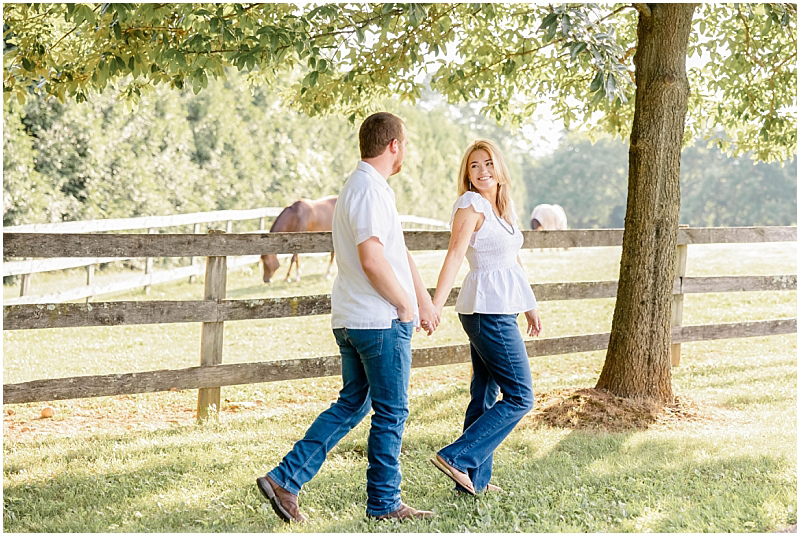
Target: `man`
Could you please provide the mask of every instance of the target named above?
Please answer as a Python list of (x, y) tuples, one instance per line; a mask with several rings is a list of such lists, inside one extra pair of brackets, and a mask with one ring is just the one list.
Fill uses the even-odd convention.
[(332, 291), (332, 328), (341, 353), (343, 386), (335, 403), (315, 420), (305, 435), (272, 471), (256, 480), (259, 489), (270, 501), (275, 512), (286, 522), (300, 522), (306, 519), (297, 506), (297, 496), (302, 486), (317, 473), (332, 447), (374, 409), (368, 441), (367, 496), (367, 515), (378, 520), (428, 518), (434, 513), (412, 509), (400, 500), (401, 475), (399, 457), (403, 430), (408, 413), (408, 388), (411, 359), (410, 341), (414, 327), (422, 325), (430, 336), (439, 320), (413, 260), (405, 245), (393, 192), (385, 179), (401, 170), (407, 141), (404, 124), (397, 116), (383, 112), (371, 115), (362, 123), (359, 133), (361, 160), (342, 188), (334, 212), (332, 233), (338, 271)]

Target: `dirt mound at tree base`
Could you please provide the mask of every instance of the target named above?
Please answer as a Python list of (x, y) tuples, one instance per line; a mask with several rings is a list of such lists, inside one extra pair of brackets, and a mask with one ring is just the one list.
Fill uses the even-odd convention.
[(618, 397), (603, 390), (591, 388), (564, 389), (536, 396), (542, 403), (531, 414), (535, 422), (555, 427), (575, 429), (601, 429), (607, 431), (618, 431), (647, 428), (652, 425), (687, 419), (696, 419), (700, 416), (696, 406), (685, 397), (677, 396), (672, 404), (666, 406), (648, 399), (633, 399)]

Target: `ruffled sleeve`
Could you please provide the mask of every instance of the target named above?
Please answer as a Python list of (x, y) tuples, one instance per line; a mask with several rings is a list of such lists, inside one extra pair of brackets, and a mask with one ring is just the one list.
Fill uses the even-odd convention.
[(468, 208), (469, 206), (473, 206), (476, 211), (482, 213), (487, 217), (491, 216), (492, 212), (492, 208), (488, 201), (477, 192), (468, 191), (459, 197), (455, 203), (451, 214), (450, 225), (452, 227), (455, 215), (458, 209)]

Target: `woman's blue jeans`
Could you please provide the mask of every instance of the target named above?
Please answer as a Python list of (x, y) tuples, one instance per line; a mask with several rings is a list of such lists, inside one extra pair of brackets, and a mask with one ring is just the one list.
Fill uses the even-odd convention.
[(373, 414), (367, 445), (368, 466), (367, 471), (367, 515), (380, 516), (397, 510), (401, 506), (400, 495), (401, 473), (399, 459), (403, 431), (408, 414), (408, 388), (410, 375), (412, 322), (400, 322), (395, 319), (389, 329), (356, 329), (342, 328), (333, 330), (341, 354), (343, 386), (336, 401), (314, 421), (304, 436), (269, 474), (277, 484), (294, 494), (318, 472), (331, 449), (373, 409)]
[[(493, 452), (519, 422), (534, 406), (534, 397), (529, 362), (525, 346), (514, 314), (459, 314), (462, 325), (469, 339), (473, 371), (470, 388), (471, 399), (466, 411), (463, 434), (454, 442), (437, 452), (451, 466), (469, 475), (476, 491), (483, 491), (491, 480)], [(497, 396), (502, 392), (502, 399), (498, 401)], [(459, 485), (455, 488), (464, 491)]]

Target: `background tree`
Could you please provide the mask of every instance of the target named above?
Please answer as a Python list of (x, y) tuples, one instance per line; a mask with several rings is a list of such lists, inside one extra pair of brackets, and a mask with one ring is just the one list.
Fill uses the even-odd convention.
[(620, 228), (624, 227), (625, 203), (627, 192), (627, 147), (621, 142), (606, 136), (602, 137), (594, 144), (584, 136), (570, 132), (562, 141), (553, 153), (535, 161), (527, 159), (523, 176), (529, 193), (527, 215), (539, 204), (560, 204), (565, 210), (570, 228)]
[(773, 163), (753, 162), (749, 153), (736, 157), (727, 157), (720, 149), (699, 143), (683, 151), (681, 163), (681, 189), (682, 195), (681, 222), (693, 226), (741, 226), (764, 225), (792, 225), (797, 223), (797, 160), (781, 164)]
[[(63, 104), (40, 95), (29, 99), (23, 107), (13, 100), (6, 108), (3, 119), (5, 140), (4, 225), (122, 217), (286, 205), (301, 197), (315, 198), (338, 193), (358, 156), (356, 126), (342, 117), (310, 117), (284, 104), (275, 90), (262, 86), (250, 87), (245, 75), (232, 70), (224, 80), (211, 80), (207, 89), (195, 96), (191, 90), (173, 91), (163, 86), (143, 98), (135, 112), (125, 112), (119, 104), (119, 92), (109, 88), (92, 100), (79, 104), (69, 100)], [(449, 219), (462, 150), (469, 142), (489, 129), (504, 140), (512, 141), (516, 138), (483, 116), (459, 113), (459, 108), (447, 105), (438, 95), (428, 92), (416, 106), (389, 102), (385, 105), (406, 119), (410, 138), (408, 163), (400, 174), (391, 178), (401, 212)], [(525, 190), (522, 183), (512, 191), (519, 207), (525, 204)], [(521, 166), (511, 159), (514, 176), (521, 176)]]
[[(508, 4), (357, 4), (296, 7), (292, 5), (105, 4), (101, 5), (12, 5), (4, 9), (5, 41), (14, 49), (4, 56), (6, 98), (24, 100), (30, 90), (84, 101), (91, 91), (122, 80), (131, 102), (151, 85), (164, 82), (178, 88), (190, 84), (196, 93), (207, 85), (209, 76), (223, 76), (226, 64), (249, 70), (268, 83), (298, 74), (289, 92), (295, 104), (310, 113), (348, 112), (351, 119), (369, 110), (363, 105), (393, 95), (417, 100), (423, 88), (422, 71), (433, 66), (432, 86), (453, 101), (482, 100), (486, 114), (518, 124), (534, 113), (543, 96), (553, 98), (553, 111), (568, 127), (582, 110), (584, 128), (630, 136), (628, 197), (619, 287), (609, 350), (598, 385), (622, 396), (648, 397), (664, 401), (672, 400), (669, 360), (669, 321), (680, 196), (678, 179), (682, 144), (703, 134), (734, 154), (750, 151), (762, 160), (786, 159), (795, 153), (797, 119), (788, 110), (796, 101), (796, 6), (788, 5), (701, 5), (698, 19), (693, 4), (560, 5), (555, 7)], [(709, 54), (706, 68), (685, 70), (687, 52)]]
[[(719, 148), (698, 139), (695, 144), (684, 149), (681, 158), (681, 196), (680, 223), (696, 227), (769, 225), (791, 225), (797, 223), (797, 162), (766, 163), (753, 161), (749, 153), (736, 157), (728, 156)], [(526, 206), (527, 214), (538, 203), (559, 203), (565, 208), (571, 228), (620, 228), (624, 226), (627, 192), (627, 145), (605, 135), (593, 144), (584, 136), (570, 132), (551, 154), (536, 159), (525, 156), (523, 175), (529, 192)]]

